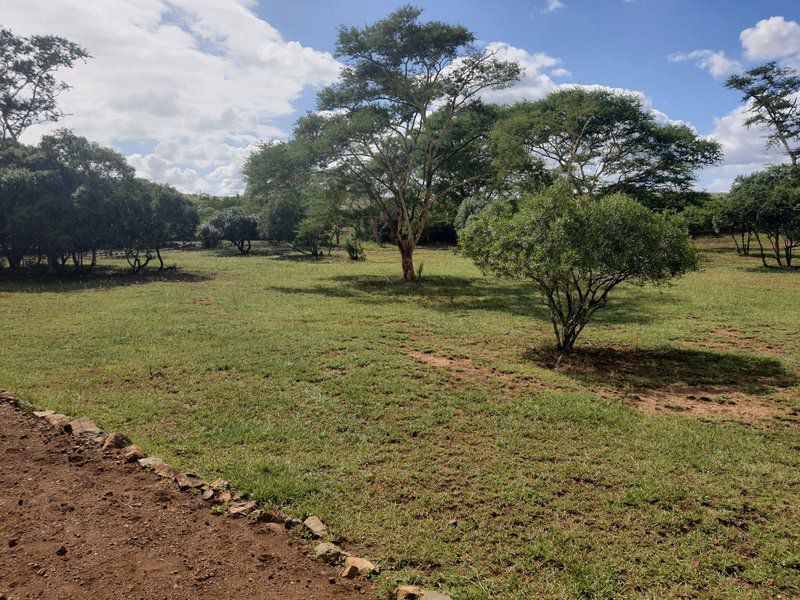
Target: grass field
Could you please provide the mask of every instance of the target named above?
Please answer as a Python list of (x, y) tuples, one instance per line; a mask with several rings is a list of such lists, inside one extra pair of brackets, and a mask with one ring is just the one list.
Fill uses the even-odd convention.
[(0, 385), (46, 408), (93, 417), (102, 428), (124, 430), (149, 452), (209, 478), (219, 477), (297, 516), (315, 513), (362, 555), (380, 560), (384, 594), (398, 581), (440, 586), (458, 598), (767, 598), (800, 596), (800, 275), (758, 269), (758, 260), (735, 257), (724, 242), (706, 241), (704, 269), (665, 289), (624, 288), (578, 342), (578, 356), (559, 360), (553, 355), (548, 317), (525, 285), (483, 278), (470, 262), (446, 249), (422, 249), (415, 259), (424, 265), (421, 283), (403, 284), (396, 249), (369, 247), (366, 263), (351, 263), (338, 255), (317, 263), (283, 255), (235, 256), (225, 251), (167, 253), (176, 270), (142, 277), (111, 275), (56, 283), (43, 278), (0, 280)]

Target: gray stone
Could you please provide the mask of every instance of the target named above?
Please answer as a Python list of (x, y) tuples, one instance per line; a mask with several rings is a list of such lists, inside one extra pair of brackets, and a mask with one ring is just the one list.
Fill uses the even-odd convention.
[(65, 431), (74, 435), (97, 437), (103, 433), (101, 429), (97, 427), (93, 420), (87, 417), (82, 417), (69, 422), (64, 427)]
[(155, 468), (159, 464), (163, 463), (163, 459), (156, 457), (144, 457), (137, 460), (138, 464), (144, 467), (151, 468)]
[(247, 516), (256, 509), (256, 501), (249, 501), (247, 502), (236, 502), (230, 505), (228, 511), (230, 515), (235, 516)]
[(318, 538), (323, 537), (327, 534), (328, 530), (327, 526), (316, 516), (312, 515), (305, 519), (303, 523), (307, 529), (313, 536)]
[(51, 426), (58, 429), (62, 429), (69, 423), (71, 419), (67, 416), (59, 413), (55, 413), (44, 417), (44, 420)]
[(314, 549), (315, 558), (319, 559), (332, 564), (339, 564), (347, 558), (350, 554), (331, 542), (323, 542), (316, 545)]
[(162, 461), (154, 465), (154, 470), (156, 474), (163, 478), (171, 480), (175, 480), (179, 473), (176, 469), (166, 463)]
[(176, 476), (176, 480), (178, 484), (181, 489), (187, 489), (200, 488), (205, 485), (205, 481), (193, 474), (187, 473), (178, 473)]
[(106, 438), (102, 446), (102, 450), (122, 449), (131, 445), (131, 441), (126, 434), (118, 432), (110, 432)]

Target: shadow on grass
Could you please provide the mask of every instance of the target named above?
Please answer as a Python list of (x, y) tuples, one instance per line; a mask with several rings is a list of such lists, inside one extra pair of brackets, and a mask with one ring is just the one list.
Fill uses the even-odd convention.
[[(271, 287), (267, 289), (290, 294), (303, 294), (350, 299), (361, 302), (376, 304), (388, 304), (400, 301), (418, 301), (428, 308), (444, 311), (482, 311), (505, 312), (513, 315), (526, 316), (543, 321), (549, 326), (550, 320), (549, 313), (531, 284), (519, 282), (501, 282), (478, 277), (431, 275), (415, 282), (405, 282), (398, 278), (379, 275), (342, 275), (325, 279), (330, 285), (324, 283), (303, 287)], [(636, 288), (633, 293), (616, 295), (593, 321), (602, 324), (645, 323), (654, 320), (654, 306), (675, 301), (669, 296), (654, 290)]]
[(560, 355), (554, 346), (531, 350), (525, 354), (523, 358), (541, 366), (567, 375), (587, 384), (609, 385), (619, 389), (643, 388), (650, 389), (662, 388), (678, 383), (707, 388), (733, 388), (750, 393), (765, 393), (796, 385), (798, 381), (796, 376), (786, 370), (781, 361), (770, 357), (679, 348), (644, 349), (617, 347), (579, 347), (570, 355)]
[(93, 289), (121, 287), (158, 282), (193, 283), (212, 279), (208, 274), (190, 272), (173, 268), (167, 268), (160, 271), (156, 269), (146, 269), (135, 275), (128, 269), (106, 265), (97, 267), (89, 272), (76, 272), (68, 271), (54, 275), (35, 269), (18, 272), (4, 271), (0, 276), (0, 291), (10, 292), (33, 293), (49, 292), (64, 293)]

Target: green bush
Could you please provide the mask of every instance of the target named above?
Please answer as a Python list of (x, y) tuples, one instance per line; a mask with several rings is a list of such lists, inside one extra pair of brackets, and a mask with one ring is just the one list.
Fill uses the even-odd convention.
[(366, 260), (366, 255), (362, 245), (356, 238), (350, 238), (345, 242), (344, 247), (351, 261), (362, 261)]

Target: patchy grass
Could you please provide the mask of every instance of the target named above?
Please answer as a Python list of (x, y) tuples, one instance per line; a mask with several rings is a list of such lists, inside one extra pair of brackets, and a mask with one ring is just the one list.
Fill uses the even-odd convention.
[[(457, 598), (769, 598), (800, 594), (800, 275), (767, 270), (706, 242), (706, 267), (666, 289), (625, 287), (585, 333), (573, 358), (553, 355), (548, 317), (526, 285), (484, 279), (469, 262), (448, 250), (420, 250), (425, 277), (416, 285), (400, 282), (396, 250), (368, 247), (368, 261), (354, 264), (337, 255), (320, 263), (267, 252), (244, 258), (222, 251), (169, 253), (176, 270), (142, 277), (119, 276), (108, 270), (88, 278), (54, 282), (45, 278), (0, 279), (0, 317), (3, 323), (0, 384), (49, 409), (93, 417), (102, 428), (126, 430), (149, 452), (211, 478), (220, 477), (297, 515), (315, 513), (367, 557), (382, 559), (384, 590), (400, 580), (445, 587)], [(715, 413), (697, 406), (728, 407)]]

